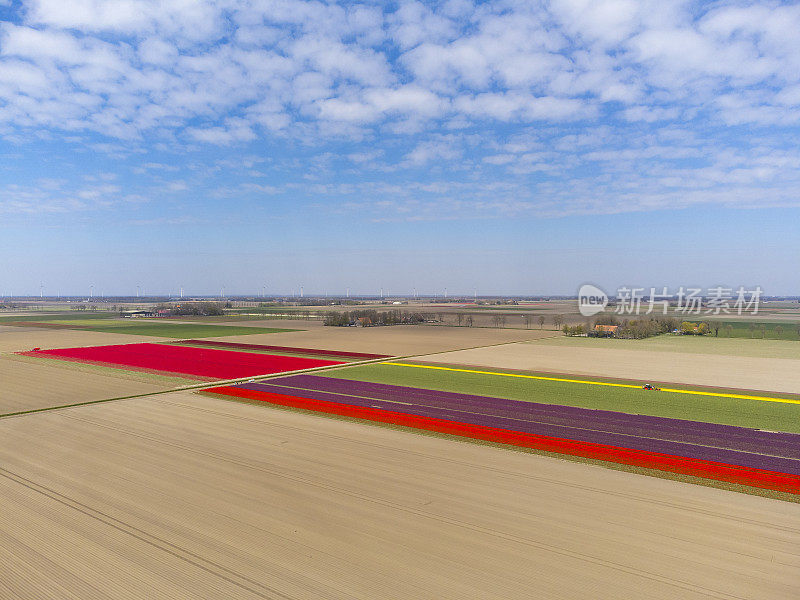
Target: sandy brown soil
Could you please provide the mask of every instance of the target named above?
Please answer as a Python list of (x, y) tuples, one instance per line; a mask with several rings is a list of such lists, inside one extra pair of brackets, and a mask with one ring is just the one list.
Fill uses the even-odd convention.
[(22, 358), (6, 356), (0, 358), (0, 414), (29, 410), (159, 391), (193, 383), (188, 380), (122, 372), (116, 374), (112, 370), (43, 359)]
[(537, 343), (522, 343), (429, 355), (420, 359), (431, 362), (562, 373), (568, 373), (713, 386), (721, 387), (794, 393), (800, 393), (800, 359), (778, 358), (763, 358), (739, 356), (684, 353), (635, 349), (618, 349), (607, 347), (589, 347), (581, 342), (572, 345), (558, 341), (551, 343), (544, 341)]
[(246, 336), (246, 340), (240, 336), (217, 337), (213, 340), (302, 347), (400, 355), (421, 354), (526, 340), (532, 340), (555, 335), (553, 331), (472, 328), (460, 327), (424, 326), (350, 327), (322, 327), (319, 322), (303, 321), (272, 321), (274, 327), (303, 327), (304, 331)]
[(605, 348), (615, 350), (644, 350), (660, 352), (669, 352), (739, 356), (746, 356), (760, 358), (779, 358), (800, 359), (800, 342), (789, 340), (754, 339), (744, 338), (722, 338), (710, 336), (696, 336), (664, 335), (639, 340), (617, 339), (609, 338), (603, 339), (583, 337), (569, 337), (564, 335), (536, 342), (551, 345), (575, 347)]
[(146, 342), (161, 341), (167, 339), (147, 336), (136, 335), (116, 334), (66, 329), (64, 330), (30, 327), (0, 326), (0, 353), (28, 351), (35, 347), (51, 349), (56, 348)]
[(604, 469), (599, 467), (183, 393), (0, 419), (0, 598), (363, 598), (610, 598), (791, 598), (800, 596), (800, 505)]

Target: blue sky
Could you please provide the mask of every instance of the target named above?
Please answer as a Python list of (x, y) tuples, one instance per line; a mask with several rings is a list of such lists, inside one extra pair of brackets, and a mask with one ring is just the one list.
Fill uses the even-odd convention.
[(0, 0), (0, 293), (87, 294), (90, 285), (109, 294), (133, 294), (138, 284), (151, 293), (219, 293), (293, 292), (303, 285), (307, 293), (411, 293), (454, 293), (568, 294), (589, 280), (611, 290), (621, 286), (762, 286), (767, 294), (800, 294), (800, 147), (800, 6), (780, 3), (607, 1), (370, 3), (241, 0), (160, 2), (153, 0)]

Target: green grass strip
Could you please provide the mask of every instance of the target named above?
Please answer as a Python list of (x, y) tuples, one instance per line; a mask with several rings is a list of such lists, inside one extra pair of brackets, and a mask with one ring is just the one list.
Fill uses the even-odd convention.
[(384, 362), (370, 365), (343, 366), (319, 374), (323, 376), (458, 393), (496, 397), (538, 403), (578, 407), (737, 426), (764, 430), (800, 433), (800, 405), (774, 402), (761, 402), (718, 395), (697, 395), (662, 391), (658, 392), (641, 390), (640, 385), (603, 386), (566, 383), (559, 376), (538, 378), (492, 376), (461, 370), (399, 368)]
[[(403, 363), (387, 362), (382, 364), (417, 368), (421, 368), (479, 374), (542, 380), (593, 385), (640, 389), (642, 385), (626, 384), (609, 382), (571, 379), (492, 371), (485, 371), (448, 367)], [(775, 402), (791, 404), (800, 404), (800, 400), (795, 400), (784, 398), (746, 395), (670, 388), (660, 388), (660, 391), (667, 392), (741, 399)]]
[(218, 325), (190, 324), (154, 324), (149, 323), (138, 325), (95, 325), (81, 327), (85, 330), (97, 332), (172, 338), (178, 339), (218, 337), (278, 333), (297, 331), (299, 330), (293, 329)]

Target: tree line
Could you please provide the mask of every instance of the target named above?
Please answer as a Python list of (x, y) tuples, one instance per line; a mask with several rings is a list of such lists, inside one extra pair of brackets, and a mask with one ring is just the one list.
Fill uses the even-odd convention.
[(399, 310), (381, 311), (368, 309), (364, 310), (360, 310), (336, 312), (326, 312), (322, 325), (329, 326), (353, 326), (359, 324), (366, 326), (383, 326), (405, 324), (416, 324), (425, 322), (425, 316), (420, 313), (411, 313)]
[(187, 302), (178, 304), (159, 304), (152, 310), (157, 311), (166, 310), (170, 315), (181, 316), (220, 316), (224, 315), (223, 304), (215, 302)]

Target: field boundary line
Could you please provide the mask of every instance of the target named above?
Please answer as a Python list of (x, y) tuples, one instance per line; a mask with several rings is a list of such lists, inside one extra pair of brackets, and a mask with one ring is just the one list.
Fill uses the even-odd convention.
[[(623, 432), (600, 428), (584, 427), (576, 425), (558, 425), (566, 429), (591, 432), (613, 434), (629, 438), (634, 438), (655, 441), (667, 441), (682, 445), (701, 446), (701, 447), (736, 451), (742, 453), (800, 461), (798, 458), (776, 454), (771, 454), (719, 445), (690, 442), (662, 437), (656, 437)], [(413, 403), (340, 392), (331, 392), (320, 389), (313, 389), (282, 385), (277, 383), (270, 385), (292, 391), (292, 395), (297, 394), (297, 397), (309, 399), (301, 393), (317, 393), (325, 395), (332, 395), (400, 405), (413, 406), (419, 408), (430, 407), (430, 405)], [(541, 425), (554, 425), (546, 420), (524, 419), (518, 417), (504, 416), (508, 420)], [(468, 415), (491, 416), (500, 416), (449, 407), (447, 410)], [(260, 391), (268, 393), (280, 393), (261, 389), (253, 391)]]
[[(642, 389), (639, 385), (606, 382), (552, 377), (500, 372), (427, 365), (422, 365), (394, 362), (382, 362), (386, 365), (439, 370), (477, 374), (511, 377), (570, 383), (579, 383), (583, 384), (634, 389)], [(757, 396), (688, 390), (683, 390), (671, 388), (661, 388), (660, 391), (685, 394), (764, 401), (800, 405), (800, 400), (761, 396)]]
[[(178, 392), (200, 390), (211, 387), (231, 385), (287, 376), (296, 375), (345, 367), (376, 363), (386, 360), (387, 359), (372, 359), (359, 362), (331, 365), (327, 365), (305, 369), (260, 375), (256, 375), (234, 379), (210, 381), (173, 388), (123, 396), (86, 401), (50, 407), (39, 408), (0, 414), (0, 419), (22, 416), (30, 414), (73, 408), (95, 404), (154, 396)], [(393, 357), (397, 359), (402, 357)]]
[(208, 389), (206, 393), (223, 395), (265, 402), (270, 404), (328, 414), (352, 417), (370, 422), (379, 422), (454, 435), (461, 437), (575, 455), (648, 468), (655, 468), (680, 474), (694, 475), (741, 485), (745, 485), (794, 494), (800, 489), (800, 476), (782, 472), (730, 464), (717, 461), (669, 454), (661, 452), (633, 449), (606, 444), (517, 431), (486, 425), (476, 425), (434, 417), (427, 417), (411, 413), (399, 413), (391, 410), (342, 404), (334, 402), (225, 386)]
[[(27, 415), (35, 413), (74, 408), (87, 405), (146, 397), (184, 391), (201, 390), (205, 388), (244, 383), (254, 380), (258, 381), (286, 376), (330, 370), (342, 369), (376, 363), (383, 364), (387, 360), (406, 360), (429, 356), (430, 352), (424, 354), (398, 355), (340, 364), (315, 367), (300, 370), (251, 376), (226, 380), (209, 381), (156, 391), (74, 403), (0, 414), (0, 419)], [(520, 343), (520, 340), (472, 347), (463, 349), (474, 349)], [(160, 343), (169, 344), (175, 342), (167, 337), (152, 343)], [(125, 370), (109, 366), (104, 368), (115, 370)], [(25, 356), (19, 352), (12, 352), (16, 356)], [(44, 357), (38, 356), (29, 358), (44, 359)], [(78, 364), (89, 364), (87, 363), (74, 363)], [(71, 361), (62, 361), (66, 363)], [(61, 362), (57, 360), (53, 362)]]
[[(426, 354), (404, 355), (399, 355), (333, 365), (328, 365), (300, 370), (249, 376), (235, 379), (210, 381), (151, 392), (73, 403), (62, 405), (0, 414), (0, 419), (22, 416), (36, 413), (73, 408), (94, 404), (147, 397), (184, 391), (203, 390), (204, 388), (245, 383), (255, 380), (263, 380), (293, 375), (329, 370), (342, 369), (376, 363), (382, 363), (387, 360), (406, 360), (430, 355)], [(519, 343), (517, 340), (484, 346), (477, 346), (467, 349), (475, 349), (484, 347), (505, 345), (511, 343)], [(166, 337), (163, 342), (159, 341), (154, 343), (162, 343), (169, 344), (170, 340)], [(22, 356), (19, 352), (14, 352), (15, 355)], [(34, 358), (44, 359), (42, 356)]]

